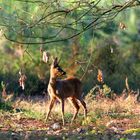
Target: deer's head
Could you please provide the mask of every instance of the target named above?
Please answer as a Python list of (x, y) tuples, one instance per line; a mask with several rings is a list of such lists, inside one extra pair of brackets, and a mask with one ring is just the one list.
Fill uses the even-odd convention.
[(53, 61), (51, 65), (51, 70), (50, 68), (51, 72), (50, 70), (51, 73), (51, 76), (54, 77), (59, 77), (67, 74), (66, 73), (59, 65), (59, 62), (57, 56), (54, 60), (53, 58)]

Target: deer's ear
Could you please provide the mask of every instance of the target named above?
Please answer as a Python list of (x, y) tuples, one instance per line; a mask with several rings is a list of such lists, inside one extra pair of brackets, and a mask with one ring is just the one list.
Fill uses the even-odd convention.
[(61, 59), (60, 57), (58, 61), (57, 59), (58, 63), (59, 64), (61, 60)]
[(56, 57), (51, 59), (53, 60), (53, 63), (51, 64), (56, 65), (58, 64), (58, 58)]
[(54, 62), (56, 65), (58, 63), (58, 59), (59, 58), (55, 57)]

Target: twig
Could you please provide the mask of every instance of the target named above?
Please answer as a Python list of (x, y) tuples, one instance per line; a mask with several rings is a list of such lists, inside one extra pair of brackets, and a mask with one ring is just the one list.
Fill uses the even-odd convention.
[(130, 90), (128, 82), (128, 77), (126, 77), (125, 82), (126, 88), (129, 93)]
[(91, 60), (92, 56), (92, 52), (91, 51), (90, 57), (88, 62), (84, 73), (80, 79), (82, 81), (86, 74), (88, 70)]

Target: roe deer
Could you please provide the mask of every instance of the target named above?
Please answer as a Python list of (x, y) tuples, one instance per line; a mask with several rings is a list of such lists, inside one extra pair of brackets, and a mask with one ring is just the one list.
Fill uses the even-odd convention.
[(46, 120), (47, 120), (53, 107), (55, 100), (58, 99), (61, 103), (61, 109), (63, 125), (65, 124), (64, 119), (64, 100), (67, 98), (72, 104), (75, 109), (75, 112), (71, 121), (71, 124), (76, 117), (78, 113), (80, 107), (79, 106), (78, 101), (80, 102), (84, 109), (84, 115), (86, 118), (87, 112), (86, 103), (84, 101), (82, 97), (82, 84), (80, 80), (76, 78), (72, 77), (71, 78), (67, 78), (63, 80), (58, 79), (58, 77), (59, 77), (66, 74), (61, 68), (58, 63), (58, 59), (56, 57), (51, 64), (50, 73), (50, 80), (48, 86), (48, 91), (50, 98), (50, 102), (48, 111), (46, 116)]

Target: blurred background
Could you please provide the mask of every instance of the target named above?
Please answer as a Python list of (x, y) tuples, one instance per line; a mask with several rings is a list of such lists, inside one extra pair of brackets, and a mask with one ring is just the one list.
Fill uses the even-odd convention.
[[(68, 25), (68, 24), (76, 21), (89, 7), (87, 1), (83, 1), (82, 7), (78, 9), (73, 7), (79, 2), (75, 1), (39, 1), (41, 2), (33, 1), (28, 2), (17, 0), (1, 0), (0, 3), (0, 80), (1, 84), (0, 89), (2, 92), (3, 84), (6, 85), (6, 89), (7, 93), (21, 94), (19, 93), (21, 92), (18, 81), (20, 68), (23, 71), (27, 78), (25, 85), (25, 95), (42, 95), (46, 91), (49, 78), (49, 72), (51, 60), (47, 63), (42, 62), (42, 56), (40, 51), (40, 47), (47, 51), (52, 56), (56, 56), (61, 59), (60, 64), (63, 69), (67, 72), (68, 76), (74, 75), (80, 78), (84, 75), (83, 82), (85, 95), (96, 85), (100, 84), (97, 79), (98, 69), (102, 70), (104, 83), (113, 90), (117, 94), (121, 93), (125, 87), (125, 79), (128, 78), (129, 87), (134, 90), (138, 90), (140, 87), (140, 13), (140, 8), (134, 7), (124, 10), (117, 14), (115, 18), (101, 17), (102, 20), (95, 22), (94, 26), (79, 35), (69, 40), (59, 41), (55, 41), (50, 37), (60, 40), (66, 37), (67, 39), (72, 34), (77, 32), (86, 26), (93, 20), (99, 17), (100, 13), (114, 4), (112, 0), (106, 2), (106, 0), (99, 1), (95, 8), (92, 9), (92, 12), (85, 14), (82, 20), (82, 24), (78, 23), (72, 25), (65, 28), (60, 28), (60, 25)], [(48, 14), (60, 10), (65, 10), (64, 13), (59, 12), (51, 16)], [(117, 0), (118, 4), (125, 1)], [(17, 42), (26, 42), (24, 45)], [(54, 37), (59, 31), (61, 33), (59, 34)], [(43, 43), (47, 40), (48, 38), (48, 43)], [(69, 11), (68, 8), (73, 10)], [(89, 1), (94, 3), (95, 1)], [(66, 10), (68, 11), (66, 16)], [(15, 41), (9, 41), (10, 39)]]

